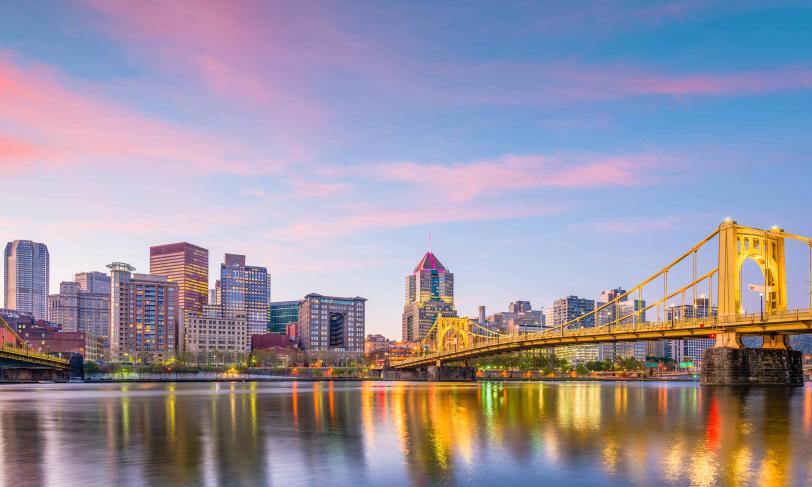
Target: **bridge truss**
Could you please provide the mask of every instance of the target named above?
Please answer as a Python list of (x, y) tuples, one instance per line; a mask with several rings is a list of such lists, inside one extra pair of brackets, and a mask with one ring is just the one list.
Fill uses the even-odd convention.
[(0, 366), (4, 366), (20, 368), (41, 367), (47, 367), (61, 369), (67, 369), (69, 366), (69, 360), (38, 352), (33, 349), (26, 341), (22, 339), (8, 323), (0, 315), (0, 362), (4, 362)]

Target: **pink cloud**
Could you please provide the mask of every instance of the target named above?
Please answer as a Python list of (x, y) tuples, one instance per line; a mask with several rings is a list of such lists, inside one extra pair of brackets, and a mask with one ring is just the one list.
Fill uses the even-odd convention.
[(120, 166), (138, 167), (152, 164), (167, 168), (185, 169), (194, 168), (199, 171), (244, 174), (269, 172), (278, 168), (281, 163), (257, 156), (241, 144), (179, 128), (171, 124), (145, 116), (107, 100), (97, 92), (74, 88), (66, 78), (47, 66), (33, 64), (22, 66), (14, 62), (8, 54), (0, 53), (0, 120), (13, 121), (7, 124), (0, 123), (0, 164), (7, 168), (13, 163), (18, 167), (44, 163), (52, 167), (116, 164)]
[(388, 64), (373, 42), (365, 42), (351, 32), (338, 28), (333, 15), (326, 6), (315, 2), (273, 3), (249, 0), (233, 2), (214, 0), (200, 0), (193, 3), (147, 0), (131, 3), (110, 2), (102, 0), (83, 0), (83, 4), (98, 16), (97, 27), (115, 40), (123, 42), (132, 51), (162, 71), (183, 77), (204, 87), (216, 95), (241, 102), (246, 106), (261, 106), (263, 110), (284, 117), (288, 125), (296, 121), (310, 125), (324, 122), (327, 114), (324, 106), (315, 101), (308, 89), (323, 73), (336, 68), (362, 72)]
[(590, 158), (576, 164), (564, 158), (539, 155), (506, 155), (497, 159), (445, 165), (427, 165), (410, 162), (398, 162), (384, 163), (362, 169), (362, 173), (368, 173), (381, 180), (411, 184), (436, 194), (447, 195), (450, 200), (459, 202), (468, 201), (487, 194), (498, 195), (513, 191), (547, 187), (573, 188), (627, 186), (635, 186), (658, 183), (662, 177), (652, 173), (663, 163), (664, 157), (644, 154), (619, 157), (601, 158)]
[(526, 207), (518, 208), (501, 205), (438, 205), (429, 207), (410, 209), (399, 209), (371, 206), (356, 208), (347, 214), (338, 216), (332, 215), (325, 218), (308, 218), (281, 229), (274, 229), (271, 235), (283, 235), (287, 238), (301, 242), (313, 242), (318, 243), (339, 236), (345, 236), (364, 231), (401, 228), (430, 224), (475, 221), (485, 221), (537, 217), (561, 212), (561, 207), (553, 205), (542, 207)]

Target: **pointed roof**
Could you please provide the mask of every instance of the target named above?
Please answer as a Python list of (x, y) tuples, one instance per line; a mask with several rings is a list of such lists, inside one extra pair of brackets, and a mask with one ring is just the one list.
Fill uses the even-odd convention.
[(431, 251), (428, 251), (423, 257), (418, 265), (415, 267), (414, 272), (433, 270), (441, 271), (445, 272), (447, 270)]

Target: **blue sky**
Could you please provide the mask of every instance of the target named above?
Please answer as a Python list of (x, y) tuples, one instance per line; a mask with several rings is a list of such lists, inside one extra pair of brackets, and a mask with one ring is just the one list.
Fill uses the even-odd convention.
[(527, 299), (538, 307), (569, 293), (596, 298), (602, 289), (635, 284), (711, 231), (726, 215), (753, 227), (781, 226), (795, 233), (812, 235), (809, 205), (812, 110), (812, 7), (801, 2), (202, 2), (86, 2), (3, 2), (0, 6), (0, 165), (2, 172), (0, 238), (46, 241), (52, 256), (51, 290), (78, 271), (99, 270), (115, 259), (148, 270), (148, 245), (186, 240), (209, 248), (212, 282), (224, 252), (247, 253), (249, 263), (270, 267), (274, 300), (295, 299), (309, 292), (368, 297), (367, 330), (399, 337), (404, 277), (424, 254), (430, 232), (434, 252), (456, 275), (459, 312), (474, 315), (478, 304), (500, 311), (513, 299)]

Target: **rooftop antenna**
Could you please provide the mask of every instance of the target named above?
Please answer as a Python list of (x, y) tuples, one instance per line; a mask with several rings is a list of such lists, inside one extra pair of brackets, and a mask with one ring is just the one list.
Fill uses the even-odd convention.
[(429, 230), (428, 235), (428, 251), (431, 252), (431, 233)]

